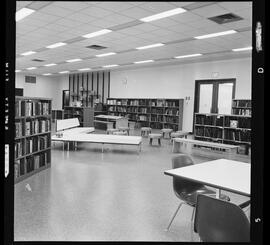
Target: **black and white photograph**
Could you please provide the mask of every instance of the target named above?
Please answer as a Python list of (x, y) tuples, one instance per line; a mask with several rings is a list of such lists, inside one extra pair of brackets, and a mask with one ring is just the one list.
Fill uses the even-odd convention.
[(14, 37), (13, 61), (6, 60), (6, 85), (9, 79), (13, 81), (12, 96), (6, 92), (5, 137), (9, 139), (5, 144), (5, 195), (11, 195), (5, 202), (7, 212), (5, 234), (17, 242), (45, 241), (84, 242), (227, 242), (231, 243), (261, 241), (263, 219), (262, 214), (262, 175), (264, 143), (263, 138), (263, 124), (264, 116), (262, 88), (263, 84), (264, 22), (258, 15), (255, 1), (197, 1), (193, 2), (181, 1), (14, 1)]

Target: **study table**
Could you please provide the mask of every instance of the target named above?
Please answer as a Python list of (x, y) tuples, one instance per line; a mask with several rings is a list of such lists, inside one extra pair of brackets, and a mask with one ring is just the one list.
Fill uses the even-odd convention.
[(107, 115), (96, 115), (94, 121), (96, 129), (97, 127), (97, 126), (101, 124), (106, 125), (106, 129), (111, 128), (128, 127), (128, 119), (124, 117), (119, 116)]
[(242, 162), (225, 159), (220, 159), (193, 165), (180, 168), (173, 169), (165, 171), (164, 174), (175, 177), (179, 177), (194, 181), (205, 185), (213, 187), (217, 189), (216, 193), (216, 197), (219, 198), (221, 190), (225, 190), (231, 192), (245, 196), (250, 197), (250, 185), (251, 179), (250, 164)]
[(137, 136), (107, 135), (108, 134), (86, 134), (83, 133), (79, 134), (64, 134), (63, 137), (59, 138), (55, 136), (52, 136), (52, 140), (55, 141), (67, 142), (68, 144), (68, 151), (69, 149), (69, 143), (72, 142), (76, 142), (77, 146), (77, 142), (92, 143), (98, 143), (102, 144), (102, 152), (104, 152), (103, 148), (104, 144), (108, 144), (129, 145), (133, 145), (138, 146), (138, 152), (142, 151), (141, 150), (142, 138), (143, 137)]

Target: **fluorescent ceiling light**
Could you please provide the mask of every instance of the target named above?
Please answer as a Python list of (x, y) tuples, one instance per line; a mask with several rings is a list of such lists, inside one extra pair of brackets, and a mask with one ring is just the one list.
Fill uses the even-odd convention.
[(158, 44), (146, 45), (148, 46), (137, 47), (136, 49), (140, 50), (145, 49), (157, 47), (163, 46), (165, 44), (161, 43), (156, 43)]
[(52, 64), (49, 64), (43, 65), (47, 67), (58, 65), (54, 63), (50, 63)]
[(65, 73), (69, 73), (69, 71), (62, 71), (58, 73), (62, 74)]
[(102, 29), (102, 30), (95, 32), (84, 35), (81, 37), (90, 38), (106, 34), (112, 32), (111, 30), (107, 29)]
[(177, 59), (184, 58), (195, 57), (203, 55), (201, 54), (197, 53), (199, 54), (193, 54), (180, 56), (173, 57)]
[(250, 47), (239, 48), (233, 49), (231, 50), (235, 52), (240, 51), (252, 50), (252, 49), (251, 45)]
[(112, 65), (107, 65), (101, 67), (107, 68), (119, 66), (120, 65), (114, 64)]
[(26, 56), (36, 53), (35, 51), (27, 51), (29, 52), (25, 52), (20, 55)]
[(182, 8), (177, 8), (157, 14), (142, 18), (140, 20), (144, 22), (149, 22), (160, 19), (175, 15), (186, 12), (186, 10)]
[(79, 58), (76, 59), (72, 59), (65, 61), (69, 63), (75, 62), (83, 60)]
[(45, 73), (47, 74), (41, 74), (45, 76), (53, 75), (50, 73)]
[(66, 45), (66, 43), (61, 42), (57, 42), (59, 43), (56, 43), (45, 47), (51, 49)]
[(15, 70), (15, 72), (21, 72), (21, 70)]
[(110, 53), (99, 54), (95, 56), (97, 57), (101, 57), (113, 55), (117, 54), (114, 52), (108, 52)]
[(78, 71), (84, 71), (91, 70), (91, 68), (80, 68), (82, 69), (78, 69)]
[(25, 69), (29, 70), (33, 70), (38, 68), (35, 67), (30, 67)]
[(134, 62), (134, 64), (138, 64), (147, 63), (154, 62), (154, 60), (143, 60), (145, 61), (140, 61)]
[(16, 22), (20, 21), (21, 20), (34, 12), (36, 11), (28, 8), (23, 8), (21, 9), (20, 10), (16, 12), (16, 16), (15, 19), (16, 17)]
[(227, 31), (221, 32), (204, 35), (200, 36), (193, 37), (196, 39), (203, 39), (215, 37), (220, 36), (231, 34), (237, 33), (237, 31), (233, 30), (229, 30)]

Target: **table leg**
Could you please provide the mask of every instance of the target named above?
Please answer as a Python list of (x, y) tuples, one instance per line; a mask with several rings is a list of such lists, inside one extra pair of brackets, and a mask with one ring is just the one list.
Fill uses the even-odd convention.
[(102, 154), (104, 151), (104, 144), (102, 142)]
[(221, 191), (220, 189), (216, 189), (216, 198), (219, 199), (220, 199)]

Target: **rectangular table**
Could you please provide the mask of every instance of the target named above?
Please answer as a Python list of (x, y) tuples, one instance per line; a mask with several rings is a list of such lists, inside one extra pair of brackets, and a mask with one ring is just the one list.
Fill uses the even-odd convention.
[[(213, 142), (197, 140), (192, 139), (178, 138), (173, 138), (173, 143), (172, 152), (174, 153), (181, 152), (191, 154), (207, 155), (207, 156), (221, 158), (219, 157), (225, 154), (230, 160), (237, 152), (238, 147), (239, 149), (239, 145), (235, 145), (225, 144)], [(211, 149), (211, 154), (206, 154), (206, 152), (204, 152), (204, 154), (201, 153), (204, 151), (192, 148), (193, 144), (194, 145), (209, 147), (213, 148), (222, 149), (226, 151), (224, 152), (220, 152), (212, 150)]]
[(120, 135), (90, 134), (71, 134), (67, 135), (62, 135), (64, 136), (60, 138), (54, 137), (52, 137), (52, 140), (66, 142), (74, 142), (95, 143), (101, 143), (102, 145), (102, 152), (104, 151), (103, 148), (104, 144), (110, 144), (131, 145), (135, 145), (139, 147), (139, 151), (141, 151), (141, 149), (142, 137), (138, 136), (125, 136)]
[(194, 181), (200, 183), (213, 187), (217, 189), (216, 195), (218, 199), (220, 196), (220, 190), (224, 190), (235, 193), (245, 196), (250, 196), (250, 181), (251, 179), (250, 164), (242, 162), (225, 159), (220, 159), (193, 165), (180, 168), (173, 169), (165, 171), (164, 174), (169, 175), (175, 177), (179, 177)]
[(106, 122), (104, 123), (108, 122), (112, 122), (113, 123), (113, 127), (115, 128), (124, 127), (128, 127), (128, 119), (124, 117), (119, 116), (105, 115), (97, 115), (96, 114), (94, 122), (95, 120), (97, 123)]

